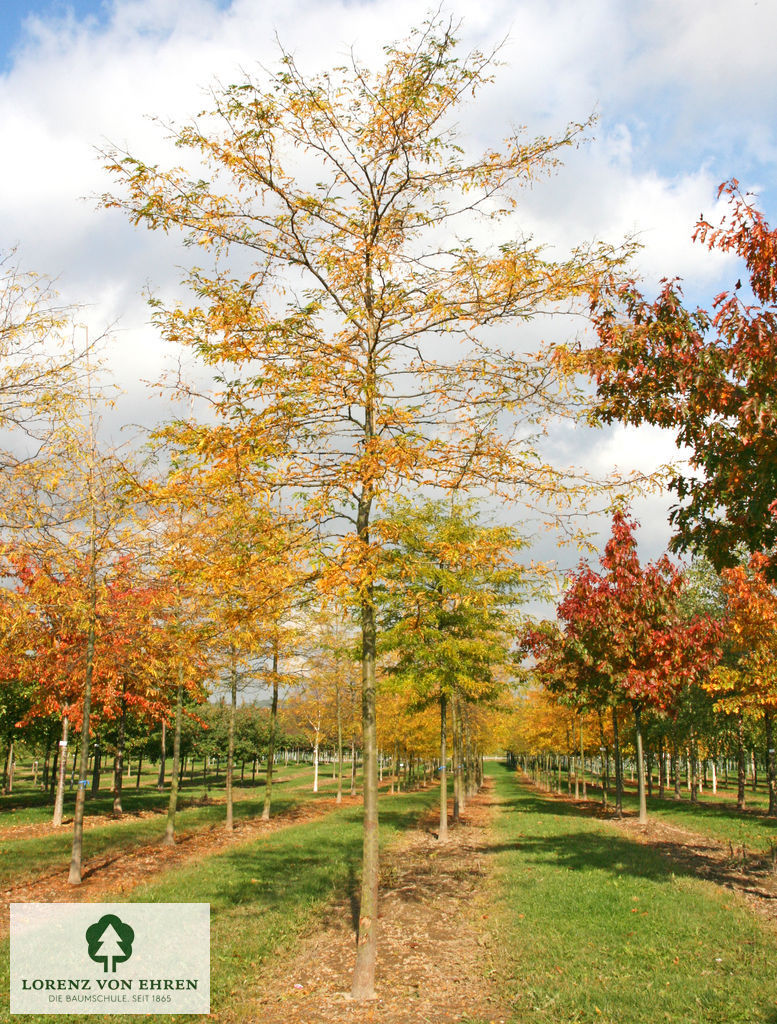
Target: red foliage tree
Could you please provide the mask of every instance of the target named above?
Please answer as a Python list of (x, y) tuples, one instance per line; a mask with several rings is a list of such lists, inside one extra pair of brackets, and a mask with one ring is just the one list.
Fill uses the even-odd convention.
[[(712, 312), (685, 309), (678, 280), (666, 280), (656, 301), (648, 303), (632, 280), (598, 296), (592, 312), (600, 344), (589, 356), (597, 386), (598, 418), (605, 422), (649, 423), (675, 429), (678, 442), (690, 448), (692, 472), (676, 474), (671, 484), (680, 501), (670, 514), (675, 529), (672, 550), (702, 549), (718, 569), (737, 564), (736, 548), (743, 543), (750, 552), (773, 550), (777, 544), (777, 521), (773, 514), (777, 492), (777, 231), (771, 230), (750, 196), (741, 193), (736, 179), (722, 184), (718, 193), (729, 195), (729, 211), (718, 228), (701, 218), (693, 236), (713, 249), (737, 253), (744, 261), (751, 287), (742, 289), (741, 280), (712, 300)], [(777, 563), (773, 560), (770, 573), (777, 576)]]
[(570, 577), (570, 585), (557, 610), (564, 632), (563, 657), (576, 668), (566, 678), (583, 689), (582, 702), (591, 705), (609, 704), (613, 709), (628, 703), (634, 712), (638, 769), (640, 821), (647, 821), (642, 741), (641, 714), (646, 707), (665, 709), (671, 705), (679, 690), (691, 683), (717, 659), (717, 623), (703, 616), (685, 620), (678, 605), (683, 583), (682, 573), (665, 557), (641, 567), (633, 534), (637, 524), (620, 510), (613, 515), (612, 533), (600, 562), (603, 572), (597, 573), (584, 562)]

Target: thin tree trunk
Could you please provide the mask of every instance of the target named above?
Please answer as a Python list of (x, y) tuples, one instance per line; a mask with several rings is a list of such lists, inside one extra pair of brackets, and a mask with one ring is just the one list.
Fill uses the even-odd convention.
[(658, 778), (659, 788), (658, 793), (659, 799), (665, 798), (665, 780), (664, 763), (665, 759), (664, 740), (663, 734), (660, 734), (658, 744)]
[(457, 698), (457, 735), (458, 733), (457, 746), (458, 754), (457, 765), (459, 780), (459, 815), (463, 814), (466, 810), (466, 803), (467, 797), (465, 781), (465, 765), (466, 761), (464, 741), (464, 711), (463, 702), (460, 694)]
[[(598, 716), (600, 728), (601, 777), (602, 793), (602, 804), (605, 809), (607, 805), (608, 775), (609, 771), (607, 746), (606, 745), (602, 715), (600, 712)], [(560, 791), (560, 771), (559, 773), (559, 793)]]
[(58, 742), (54, 749), (54, 753), (51, 770), (49, 778), (49, 790), (48, 797), (49, 801), (53, 803), (55, 799), (60, 759), (59, 754), (60, 750)]
[(337, 731), (337, 792), (336, 801), (339, 805), (342, 801), (343, 777), (343, 745), (342, 722), (342, 714), (339, 683), (335, 687)]
[(616, 785), (615, 810), (615, 815), (618, 819), (622, 817), (622, 806), (623, 786), (622, 769), (620, 751), (618, 725), (617, 713), (615, 707), (612, 710), (612, 717), (614, 740), (615, 777)]
[(15, 767), (15, 742), (12, 738), (9, 743), (7, 763), (7, 787), (6, 792), (10, 795), (13, 791), (13, 786)]
[(166, 829), (162, 844), (172, 846), (175, 842), (175, 820), (177, 807), (181, 737), (183, 698), (183, 665), (178, 666), (178, 680), (174, 729), (173, 760)]
[(447, 807), (447, 744), (446, 697), (445, 693), (441, 691), (440, 700), (440, 813), (439, 838), (442, 841), (447, 840), (448, 834)]
[(166, 722), (163, 718), (161, 726), (160, 755), (160, 760), (157, 787), (160, 792), (163, 791), (165, 782), (166, 764)]
[(91, 790), (92, 795), (96, 795), (99, 791), (101, 775), (102, 759), (102, 748), (98, 740), (96, 740), (94, 746), (93, 764)]
[(643, 741), (641, 723), (641, 710), (638, 705), (634, 707), (636, 742), (637, 766), (638, 786), (639, 808), (639, 824), (647, 824), (646, 792), (645, 791), (645, 769), (643, 747)]
[(270, 721), (270, 731), (268, 741), (268, 760), (266, 776), (264, 801), (263, 805), (262, 820), (270, 820), (275, 745), (277, 724), (278, 700), (278, 646), (276, 638), (273, 649), (272, 669), (273, 685)]
[(116, 753), (114, 761), (113, 806), (113, 812), (116, 817), (121, 816), (123, 812), (122, 803), (123, 761), (124, 756), (126, 713), (126, 701), (123, 696), (119, 721)]
[(584, 739), (582, 718), (581, 716), (580, 725), (580, 763), (582, 771), (582, 796), (583, 800), (587, 800), (587, 787), (585, 771), (584, 743)]
[(746, 774), (745, 751), (744, 722), (743, 713), (740, 711), (737, 716), (737, 809), (740, 811), (744, 810), (746, 805)]
[(452, 758), (453, 790), (453, 820), (454, 824), (458, 823), (460, 819), (460, 795), (459, 772), (460, 754), (458, 742), (458, 700), (455, 691), (451, 697), (452, 735)]
[(698, 803), (698, 764), (697, 747), (695, 731), (692, 727), (690, 735), (690, 760), (691, 782), (691, 803)]
[(676, 732), (673, 735), (673, 745), (672, 758), (674, 770), (674, 790), (673, 799), (679, 801), (681, 797), (680, 768), (678, 746)]
[(69, 723), (68, 716), (64, 715), (62, 719), (62, 734), (55, 757), (59, 755), (56, 786), (56, 793), (52, 824), (56, 826), (61, 826), (63, 817), (64, 796), (67, 767), (67, 752)]
[[(367, 587), (361, 606), (362, 632), (362, 728), (363, 750), (363, 846), (361, 891), (357, 951), (351, 993), (355, 1000), (366, 1000), (374, 997), (374, 982), (377, 953), (379, 859), (376, 709), (375, 669), (376, 647), (376, 626), (372, 584)], [(368, 542), (367, 521), (370, 507), (361, 501), (359, 511), (359, 534), (364, 543)]]
[(764, 708), (764, 715), (766, 746), (766, 766), (769, 801), (767, 815), (771, 817), (777, 816), (777, 780), (775, 776), (775, 754), (773, 728), (773, 712), (771, 708)]
[(353, 796), (356, 794), (356, 754), (355, 737), (353, 735), (351, 741), (351, 763), (350, 786), (350, 795)]
[(237, 702), (237, 685), (238, 681), (234, 648), (231, 648), (231, 697), (228, 722), (228, 741), (226, 775), (226, 816), (225, 827), (227, 831), (232, 831), (234, 827), (233, 792), (235, 729), (235, 721)]
[(80, 752), (79, 774), (74, 815), (73, 836), (68, 883), (73, 884), (80, 884), (82, 879), (83, 825), (86, 791), (88, 782), (89, 744), (89, 728), (95, 644), (95, 612), (96, 608), (95, 549), (93, 537), (91, 548), (92, 560), (90, 586), (91, 613), (87, 636), (85, 679)]
[(41, 787), (44, 792), (48, 789), (50, 776), (50, 764), (52, 740), (50, 731), (47, 736), (47, 739), (42, 771)]

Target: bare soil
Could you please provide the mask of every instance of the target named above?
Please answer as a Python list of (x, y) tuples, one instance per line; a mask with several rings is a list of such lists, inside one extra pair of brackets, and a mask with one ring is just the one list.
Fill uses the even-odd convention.
[(375, 1000), (365, 1005), (352, 1003), (349, 994), (355, 951), (358, 892), (330, 905), (326, 916), (292, 951), (269, 966), (253, 999), (216, 1015), (220, 1024), (260, 1021), (264, 1024), (445, 1024), (466, 1020), (505, 1021), (509, 1014), (490, 979), (496, 951), (491, 947), (488, 930), (490, 908), (487, 849), (494, 804), (489, 780), (480, 793), (469, 801), (459, 824), (451, 827), (447, 842), (438, 841), (433, 814), (384, 853), (381, 866), (380, 927)]

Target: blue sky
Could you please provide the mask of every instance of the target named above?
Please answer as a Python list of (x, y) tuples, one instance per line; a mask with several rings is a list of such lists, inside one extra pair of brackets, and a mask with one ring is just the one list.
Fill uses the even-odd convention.
[(14, 54), (17, 48), (26, 39), (25, 23), (32, 17), (44, 19), (61, 19), (71, 17), (80, 21), (90, 20), (98, 24), (104, 22), (109, 4), (97, 0), (2, 0), (0, 7), (0, 69), (9, 70), (13, 65)]
[[(426, 4), (405, 0), (0, 0), (0, 252), (15, 246), (22, 266), (55, 276), (64, 299), (84, 304), (95, 331), (115, 324), (114, 368), (127, 393), (128, 416), (145, 422), (160, 410), (147, 400), (142, 380), (155, 378), (162, 359), (160, 343), (149, 327), (144, 290), (175, 297), (185, 257), (176, 240), (133, 229), (118, 213), (98, 209), (93, 198), (111, 187), (95, 150), (108, 139), (151, 161), (174, 159), (150, 115), (181, 121), (203, 106), (203, 90), (216, 79), (226, 83), (277, 59), (276, 34), (304, 67), (315, 71), (341, 62), (352, 46), (366, 61), (379, 60), (382, 43), (401, 38), (422, 19)], [(521, 208), (526, 231), (560, 250), (593, 237), (614, 241), (635, 233), (644, 246), (634, 265), (651, 287), (662, 276), (682, 275), (687, 296), (703, 304), (740, 274), (730, 258), (712, 255), (689, 241), (695, 220), (703, 212), (712, 220), (723, 212), (715, 197), (718, 183), (733, 175), (759, 193), (768, 218), (777, 222), (777, 61), (777, 4), (763, 0), (639, 0), (451, 0), (443, 8), (461, 21), (462, 45), (487, 48), (504, 39), (496, 82), (460, 120), (474, 147), (498, 143), (505, 124), (525, 124), (530, 134), (545, 134), (598, 113), (589, 143), (571, 153), (559, 173), (527, 194)], [(651, 467), (674, 454), (670, 438), (615, 429), (592, 438), (565, 438), (570, 457), (580, 455), (602, 470), (609, 465)], [(654, 495), (637, 508), (652, 553), (666, 542), (665, 497)]]

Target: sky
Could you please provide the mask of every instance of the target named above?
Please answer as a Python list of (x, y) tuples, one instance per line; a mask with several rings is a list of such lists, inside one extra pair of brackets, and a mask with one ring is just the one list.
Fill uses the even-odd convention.
[[(155, 380), (168, 353), (150, 325), (146, 296), (176, 297), (186, 257), (178, 239), (132, 227), (120, 212), (100, 209), (96, 197), (112, 188), (97, 151), (112, 143), (148, 160), (174, 162), (175, 155), (154, 116), (165, 122), (184, 122), (206, 104), (206, 90), (276, 64), (279, 42), (311, 73), (343, 62), (352, 49), (367, 63), (379, 61), (382, 44), (405, 37), (430, 11), (416, 0), (68, 0), (0, 0), (0, 253), (14, 247), (21, 267), (53, 276), (63, 300), (85, 306), (80, 315), (94, 335), (110, 327), (112, 368), (126, 395), (119, 407), (123, 419), (148, 424), (164, 414), (164, 403), (142, 381)], [(440, 8), (460, 23), (461, 49), (501, 47), (495, 81), (460, 118), (460, 127), (475, 148), (498, 144), (508, 125), (526, 125), (529, 135), (552, 133), (596, 115), (586, 144), (570, 152), (559, 172), (527, 193), (521, 202), (522, 227), (560, 254), (575, 244), (597, 238), (614, 243), (633, 235), (643, 244), (634, 265), (650, 293), (661, 277), (681, 276), (687, 299), (705, 305), (740, 274), (733, 257), (710, 253), (690, 239), (700, 213), (713, 221), (722, 213), (717, 186), (732, 176), (757, 194), (768, 219), (777, 220), (777, 62), (773, 61), (777, 5), (769, 0), (643, 0), (639, 3), (610, 0), (452, 0)], [(564, 455), (591, 468), (650, 469), (676, 455), (671, 437), (658, 430), (617, 428), (607, 431), (563, 434)], [(668, 542), (667, 495), (652, 495), (635, 505), (643, 554), (654, 558)], [(545, 539), (539, 547), (547, 557), (553, 542)]]

